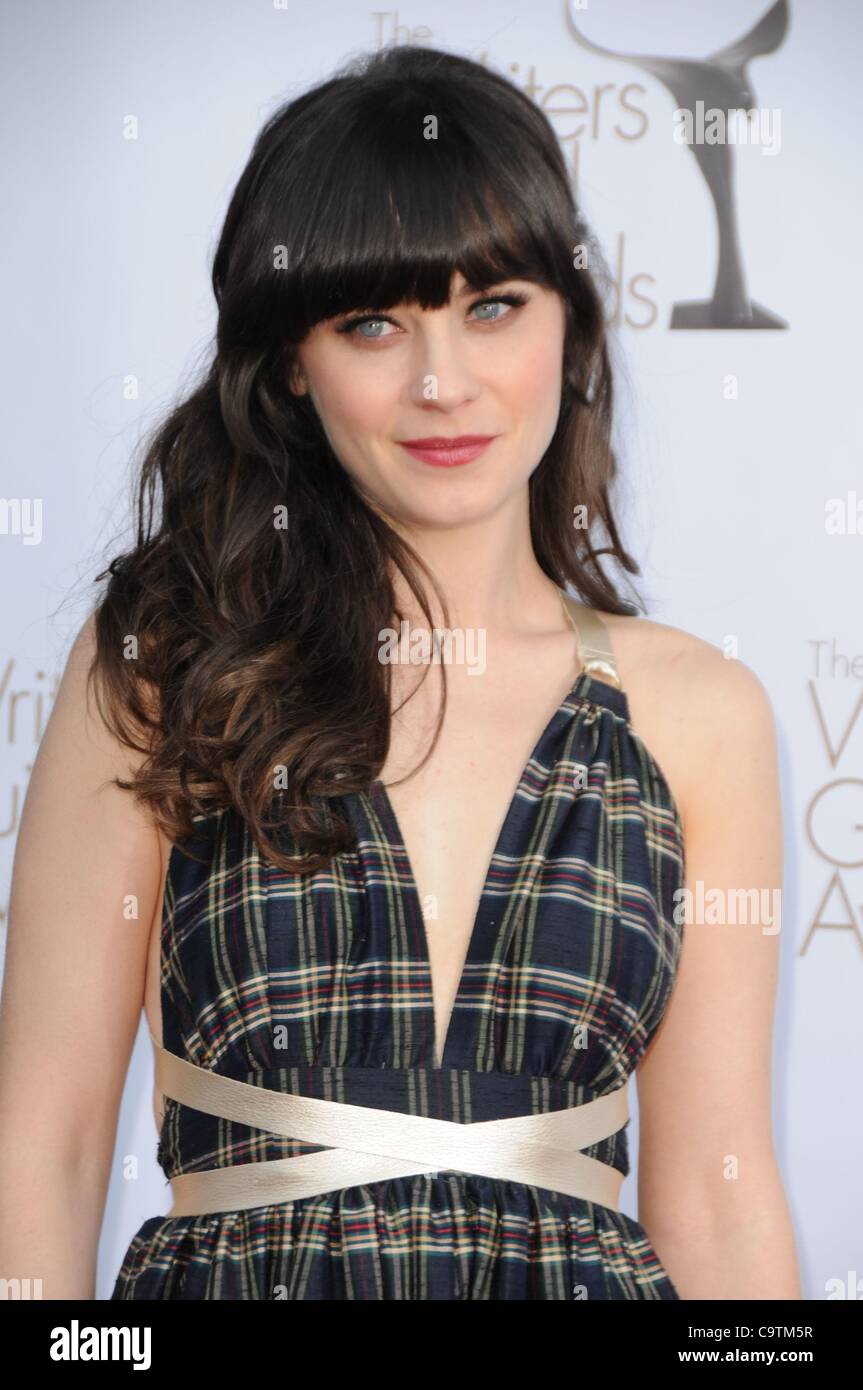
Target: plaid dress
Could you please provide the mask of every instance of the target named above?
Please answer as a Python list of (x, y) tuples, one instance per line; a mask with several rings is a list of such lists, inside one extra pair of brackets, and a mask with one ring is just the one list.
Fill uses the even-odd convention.
[[(534, 748), (505, 817), (485, 882), (441, 1060), (437, 1067), (431, 974), (422, 908), (402, 836), (383, 783), (332, 800), (357, 829), (356, 844), (313, 875), (289, 875), (261, 858), (241, 817), (231, 807), (197, 823), (193, 838), (173, 847), (165, 889), (161, 951), (163, 1047), (206, 1069), (277, 1090), (465, 1123), (558, 1110), (618, 1089), (634, 1070), (662, 1019), (674, 981), (682, 939), (673, 893), (685, 882), (680, 812), (663, 773), (631, 725), (626, 693), (583, 668)], [(639, 1222), (602, 1204), (524, 1184), (449, 1170), (388, 1180), (241, 1211), (147, 1219), (130, 1241), (111, 1296), (115, 1300), (476, 1300), (674, 1300), (680, 1297)], [(309, 1153), (324, 1146), (279, 1137), (191, 1109), (168, 1098), (156, 1156), (166, 1176)], [(582, 1151), (628, 1173), (627, 1128)]]

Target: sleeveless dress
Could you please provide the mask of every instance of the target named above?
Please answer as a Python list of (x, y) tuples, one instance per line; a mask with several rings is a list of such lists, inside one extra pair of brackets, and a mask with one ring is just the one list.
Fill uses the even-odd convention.
[[(465, 1123), (563, 1110), (625, 1086), (661, 1022), (674, 982), (683, 937), (674, 894), (685, 883), (682, 820), (668, 781), (634, 729), (606, 639), (610, 662), (582, 669), (534, 747), (504, 818), (484, 884), (448, 1030), (437, 1066), (432, 981), (422, 905), (392, 804), (383, 784), (331, 799), (357, 830), (355, 846), (312, 875), (288, 874), (261, 857), (241, 816), (231, 807), (197, 822), (193, 837), (172, 848), (165, 887), (160, 954), (163, 1047), (186, 1061), (259, 1087)], [(299, 1200), (190, 1216), (151, 1216), (130, 1240), (111, 1300), (303, 1299), (308, 1300), (675, 1300), (680, 1296), (641, 1225), (618, 1209), (537, 1186), (449, 1169), (339, 1189)], [(311, 1153), (327, 1147), (272, 1134), (190, 1108), (168, 1097), (156, 1155), (166, 1177)], [(625, 1175), (629, 1170), (626, 1126), (583, 1151)], [(565, 595), (574, 626), (586, 606)], [(607, 633), (596, 609), (591, 630)]]

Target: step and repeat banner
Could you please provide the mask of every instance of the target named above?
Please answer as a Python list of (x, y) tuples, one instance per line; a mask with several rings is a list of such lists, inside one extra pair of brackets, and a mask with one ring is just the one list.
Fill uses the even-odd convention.
[[(12, 858), (30, 771), (72, 639), (90, 606), (92, 578), (128, 541), (132, 451), (175, 402), (207, 356), (215, 320), (209, 265), (228, 199), (260, 127), (273, 109), (361, 51), (414, 42), (459, 52), (508, 75), (550, 118), (583, 210), (600, 241), (613, 278), (608, 304), (617, 373), (618, 508), (628, 549), (639, 559), (649, 617), (687, 630), (746, 662), (764, 682), (775, 712), (780, 744), (785, 835), (785, 873), (774, 1055), (774, 1132), (797, 1238), (807, 1300), (863, 1297), (863, 1194), (860, 1187), (863, 945), (863, 407), (859, 376), (861, 173), (857, 116), (863, 16), (858, 0), (625, 0), (414, 3), (387, 10), (347, 1), (91, 1), (73, 6), (11, 5), (4, 14), (4, 457), (0, 506), (0, 731), (0, 924), (5, 945)], [(143, 1019), (123, 1101), (100, 1250), (98, 1297), (106, 1299), (132, 1232), (171, 1203), (156, 1157), (151, 1052)], [(637, 1092), (632, 1084), (632, 1171), (623, 1188), (623, 1209), (636, 1216)]]

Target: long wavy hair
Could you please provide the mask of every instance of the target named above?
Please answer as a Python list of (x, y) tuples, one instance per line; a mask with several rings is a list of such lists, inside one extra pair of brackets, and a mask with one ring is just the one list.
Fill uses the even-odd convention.
[[(330, 79), (278, 108), (262, 128), (230, 201), (211, 271), (219, 317), (212, 361), (199, 383), (150, 436), (135, 487), (135, 543), (95, 578), (107, 582), (95, 611), (96, 652), (90, 670), (102, 716), (122, 743), (144, 755), (131, 779), (115, 781), (148, 805), (158, 826), (176, 843), (193, 833), (193, 822), (232, 804), (246, 820), (260, 853), (289, 872), (315, 871), (353, 844), (353, 829), (334, 809), (339, 795), (369, 788), (384, 764), (390, 739), (390, 669), (378, 660), (378, 633), (401, 622), (393, 580), (398, 569), (432, 627), (421, 571), (430, 581), (449, 626), (445, 597), (420, 557), (362, 497), (330, 446), (310, 398), (289, 389), (296, 348), (315, 324), (338, 314), (415, 302), (428, 309), (446, 305), (455, 269), (479, 292), (512, 277), (557, 290), (567, 311), (560, 412), (555, 434), (529, 481), (530, 528), (537, 561), (549, 578), (604, 612), (633, 614), (599, 563), (608, 554), (632, 575), (642, 572), (621, 544), (608, 495), (617, 468), (611, 445), (612, 383), (600, 280), (609, 281), (603, 258), (576, 206), (555, 132), (537, 106), (508, 80), (472, 60), (413, 45), (353, 58)], [(580, 503), (590, 525), (573, 524)], [(432, 751), (445, 713), (445, 683), (442, 703)]]

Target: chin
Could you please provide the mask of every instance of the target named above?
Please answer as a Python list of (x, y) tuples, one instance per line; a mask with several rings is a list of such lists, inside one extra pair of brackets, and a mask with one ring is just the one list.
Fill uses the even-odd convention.
[(433, 498), (401, 497), (392, 514), (403, 525), (426, 529), (445, 529), (478, 524), (491, 517), (506, 501), (510, 494), (484, 489), (466, 497), (456, 488), (447, 494)]

